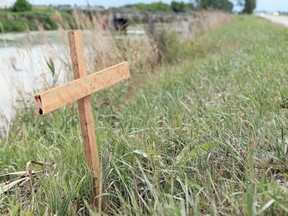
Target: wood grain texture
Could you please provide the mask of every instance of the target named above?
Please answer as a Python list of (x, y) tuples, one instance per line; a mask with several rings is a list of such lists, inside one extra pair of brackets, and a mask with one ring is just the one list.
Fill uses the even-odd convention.
[[(71, 104), (73, 101), (78, 100), (92, 94), (93, 93), (110, 86), (122, 80), (126, 79), (130, 77), (129, 62), (124, 62), (119, 64), (89, 75), (87, 76), (80, 76), (81, 78), (55, 88), (40, 93), (35, 96), (35, 109), (38, 114), (46, 114), (68, 104)], [(74, 75), (74, 77), (79, 77), (85, 70), (82, 69), (86, 67), (81, 62), (74, 66), (76, 67), (78, 72), (77, 76)], [(78, 54), (79, 57), (83, 56), (82, 54)]]
[[(95, 133), (93, 112), (90, 99), (90, 95), (92, 92), (83, 91), (89, 96), (82, 97), (77, 101), (81, 127), (83, 141), (83, 145), (86, 158), (88, 165), (92, 168), (93, 174), (93, 188), (92, 195), (93, 199), (92, 202), (97, 209), (101, 204), (100, 199), (96, 196), (99, 196), (100, 188), (100, 165)], [(83, 77), (87, 78), (86, 68), (85, 67), (84, 52), (82, 40), (82, 36), (81, 31), (70, 31), (68, 34), (69, 39), (70, 51), (71, 56), (74, 79), (78, 81), (81, 81)], [(83, 92), (82, 89), (90, 90), (84, 87), (83, 85), (88, 83), (83, 84), (79, 83), (78, 85), (74, 86), (76, 90)], [(69, 91), (69, 89), (64, 89), (64, 91)]]
[(90, 95), (95, 92), (110, 86), (122, 80), (130, 77), (129, 65), (127, 61), (92, 74), (87, 76), (85, 64), (82, 38), (81, 31), (77, 30), (78, 31), (71, 31), (68, 33), (73, 72), (74, 76), (74, 81), (40, 93), (35, 96), (35, 109), (38, 114), (45, 114), (71, 103), (77, 100), (83, 140), (83, 144), (85, 155), (88, 165), (92, 168), (93, 174), (93, 193), (92, 195), (93, 199), (92, 203), (96, 209), (103, 207), (104, 199), (99, 199), (100, 185), (100, 166), (94, 124), (93, 112), (90, 99)]

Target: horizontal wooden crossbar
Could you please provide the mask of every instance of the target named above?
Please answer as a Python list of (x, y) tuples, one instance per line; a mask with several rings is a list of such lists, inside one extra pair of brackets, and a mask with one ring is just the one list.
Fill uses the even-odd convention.
[(124, 62), (111, 67), (89, 75), (85, 77), (72, 81), (68, 83), (43, 92), (35, 96), (35, 102), (36, 112), (41, 115), (46, 114), (55, 110), (61, 107), (92, 94), (93, 93), (112, 85), (122, 80), (130, 77), (129, 62)]

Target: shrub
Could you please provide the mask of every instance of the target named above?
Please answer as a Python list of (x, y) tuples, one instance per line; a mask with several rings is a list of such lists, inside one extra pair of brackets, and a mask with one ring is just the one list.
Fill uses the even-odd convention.
[(254, 10), (256, 7), (256, 0), (245, 0), (245, 2), (243, 12), (247, 14), (252, 14)]
[(181, 42), (180, 42), (176, 32), (168, 32), (164, 30), (163, 30), (156, 36), (155, 40), (157, 45), (158, 51), (158, 59), (159, 63), (170, 62), (168, 63), (173, 63), (179, 59), (180, 52)]
[(13, 13), (14, 12), (18, 12), (31, 11), (32, 9), (32, 5), (26, 0), (17, 0), (14, 4), (12, 8)]

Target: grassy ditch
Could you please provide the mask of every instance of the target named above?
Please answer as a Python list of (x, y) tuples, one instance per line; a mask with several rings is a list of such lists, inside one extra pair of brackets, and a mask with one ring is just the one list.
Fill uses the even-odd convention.
[[(167, 63), (154, 74), (145, 74), (136, 81), (125, 82), (94, 95), (93, 99), (97, 136), (101, 156), (103, 184), (102, 196), (107, 200), (103, 213), (110, 215), (233, 215), (253, 215), (260, 214), (283, 215), (288, 214), (288, 171), (287, 162), (288, 150), (287, 123), (288, 91), (287, 87), (288, 77), (288, 29), (268, 23), (257, 17), (235, 17), (232, 23), (191, 40), (177, 44), (176, 64)], [(32, 108), (28, 108), (19, 114), (9, 135), (0, 142), (0, 169), (3, 173), (25, 170), (28, 161), (43, 161), (54, 165), (39, 167), (43, 172), (34, 177), (33, 184), (16, 188), (0, 196), (0, 211), (4, 214), (66, 215), (87, 214), (91, 211), (88, 204), (91, 187), (91, 176), (85, 162), (76, 107), (72, 105), (40, 118), (35, 118)], [(166, 49), (171, 55), (175, 53), (173, 48)], [(2, 181), (8, 177), (0, 177)]]

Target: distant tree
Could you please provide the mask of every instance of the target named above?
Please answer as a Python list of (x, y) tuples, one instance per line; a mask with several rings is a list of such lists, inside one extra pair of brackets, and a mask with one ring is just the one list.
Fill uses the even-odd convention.
[(172, 1), (171, 3), (171, 7), (172, 11), (178, 13), (182, 12), (186, 12), (186, 4), (183, 2)]
[(210, 8), (214, 9), (223, 10), (227, 12), (232, 12), (234, 4), (228, 0), (195, 0), (194, 3), (199, 9), (206, 9)]
[(250, 14), (252, 14), (256, 7), (256, 0), (245, 0), (243, 11), (243, 13)]
[(232, 12), (234, 7), (233, 3), (227, 0), (223, 1), (221, 8), (222, 6), (222, 10), (226, 11), (227, 12)]
[(32, 5), (26, 0), (17, 0), (12, 7), (12, 11), (17, 12), (29, 11), (32, 10)]

